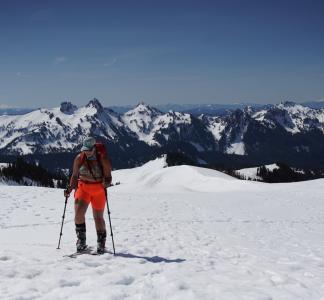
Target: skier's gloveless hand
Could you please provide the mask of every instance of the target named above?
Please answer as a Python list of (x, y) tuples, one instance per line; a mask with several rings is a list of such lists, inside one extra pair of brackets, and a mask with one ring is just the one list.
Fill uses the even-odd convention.
[(64, 195), (65, 197), (69, 197), (71, 193), (71, 189), (69, 188), (68, 188), (64, 190)]
[(111, 176), (107, 176), (109, 177), (105, 177), (103, 181), (103, 184), (104, 188), (107, 188), (111, 186), (112, 178)]

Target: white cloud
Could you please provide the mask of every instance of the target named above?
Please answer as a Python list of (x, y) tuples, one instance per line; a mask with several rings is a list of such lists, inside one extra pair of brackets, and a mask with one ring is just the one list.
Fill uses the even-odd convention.
[(107, 63), (104, 64), (104, 67), (109, 67), (113, 65), (117, 62), (117, 58), (116, 57), (114, 58), (113, 59), (111, 62)]
[(61, 57), (57, 57), (55, 58), (53, 63), (56, 65), (66, 62), (68, 60), (67, 57), (63, 56), (59, 56)]

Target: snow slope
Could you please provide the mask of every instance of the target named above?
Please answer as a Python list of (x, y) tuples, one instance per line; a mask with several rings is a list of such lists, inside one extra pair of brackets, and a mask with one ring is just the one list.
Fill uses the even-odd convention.
[[(109, 188), (109, 196), (117, 255), (106, 254), (100, 257), (85, 255), (73, 259), (62, 256), (73, 252), (75, 240), (73, 216), (73, 199), (69, 199), (62, 239), (61, 250), (56, 250), (64, 204), (63, 190), (33, 187), (0, 186), (0, 299), (7, 299), (215, 299), (324, 299), (324, 180), (285, 184), (269, 184), (237, 180), (216, 171), (185, 166), (164, 168), (165, 159), (158, 159), (136, 169), (114, 171), (113, 178), (122, 184)], [(96, 245), (96, 237), (90, 208), (87, 215), (87, 230), (88, 244)], [(106, 246), (111, 249), (110, 238)]]

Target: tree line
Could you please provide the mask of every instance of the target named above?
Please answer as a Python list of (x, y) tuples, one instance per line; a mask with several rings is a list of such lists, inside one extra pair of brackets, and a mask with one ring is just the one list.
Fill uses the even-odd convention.
[(266, 166), (260, 166), (257, 170), (257, 176), (261, 177), (264, 182), (272, 183), (279, 182), (293, 182), (311, 180), (320, 178), (324, 178), (324, 170), (318, 169), (298, 169), (292, 168), (286, 164), (281, 162), (276, 162), (278, 168), (271, 170), (267, 169)]
[(312, 169), (302, 169), (294, 168), (289, 166), (285, 163), (281, 162), (276, 162), (278, 168), (271, 170), (267, 169), (265, 165), (263, 165), (257, 168), (257, 178), (251, 178), (245, 175), (238, 172), (235, 168), (227, 166), (221, 163), (212, 165), (208, 164), (202, 165), (197, 164), (194, 160), (184, 153), (180, 152), (173, 152), (167, 153), (167, 157), (166, 161), (169, 166), (174, 166), (183, 164), (202, 167), (217, 170), (239, 179), (246, 180), (259, 181), (271, 183), (289, 182), (293, 182), (311, 180), (320, 178), (324, 178), (324, 168)]
[(53, 174), (48, 171), (38, 164), (24, 161), (22, 158), (17, 158), (16, 161), (9, 163), (5, 166), (0, 169), (0, 176), (3, 180), (8, 181), (12, 181), (22, 185), (35, 185), (39, 186), (48, 187), (64, 188), (67, 186), (68, 180), (66, 176), (62, 172)]

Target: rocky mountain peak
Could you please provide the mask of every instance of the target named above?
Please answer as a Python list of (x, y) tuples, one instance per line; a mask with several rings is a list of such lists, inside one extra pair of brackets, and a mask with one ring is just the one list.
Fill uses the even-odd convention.
[(291, 101), (284, 101), (280, 103), (281, 106), (286, 107), (293, 107), (297, 104), (295, 102)]
[(146, 103), (142, 101), (143, 102), (139, 102), (136, 106), (135, 109), (140, 110), (152, 110), (152, 107), (147, 104)]
[(97, 98), (93, 98), (93, 99), (89, 101), (89, 103), (85, 106), (88, 107), (92, 107), (96, 108), (98, 112), (101, 111), (105, 110), (104, 109), (102, 105), (98, 99)]
[(133, 109), (126, 113), (126, 115), (138, 114), (142, 115), (146, 115), (155, 116), (161, 114), (161, 112), (157, 109), (143, 102), (139, 102), (134, 109)]
[(60, 111), (65, 114), (73, 114), (78, 108), (78, 107), (74, 105), (70, 102), (62, 102), (60, 106)]
[(243, 108), (243, 111), (244, 113), (249, 115), (253, 113), (254, 111), (253, 107), (251, 106), (247, 106)]

